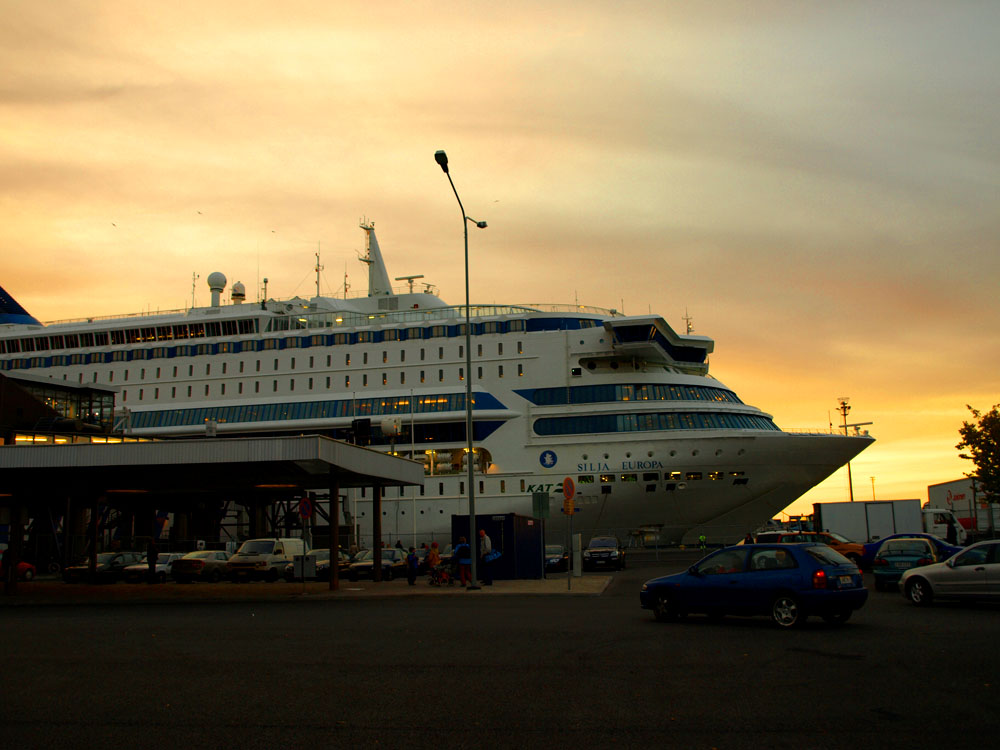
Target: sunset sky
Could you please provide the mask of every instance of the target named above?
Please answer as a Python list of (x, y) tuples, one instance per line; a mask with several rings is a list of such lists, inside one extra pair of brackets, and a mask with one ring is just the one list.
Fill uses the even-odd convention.
[[(266, 276), (269, 297), (312, 296), (316, 247), (322, 253), (324, 294), (342, 294), (345, 270), (353, 293), (366, 290), (360, 217), (373, 219), (391, 277), (422, 273), (453, 304), (464, 301), (461, 218), (453, 194), (432, 154), (444, 148), (468, 214), (490, 225), (469, 235), (473, 303), (579, 303), (662, 315), (679, 331), (687, 310), (697, 333), (716, 340), (711, 373), (785, 428), (828, 429), (840, 396), (850, 396), (850, 422), (869, 422), (877, 442), (852, 464), (856, 498), (876, 499), (925, 498), (927, 485), (959, 478), (972, 467), (955, 449), (966, 403), (985, 410), (1000, 400), (1000, 42), (1000, 4), (988, 2), (668, 2), (444, 2), (99, 2), (0, 0), (0, 284), (40, 321), (190, 306), (194, 273), (198, 304), (209, 302), (205, 278), (214, 270), (245, 283), (251, 299)], [(811, 502), (849, 498), (843, 470), (787, 510), (801, 513)]]

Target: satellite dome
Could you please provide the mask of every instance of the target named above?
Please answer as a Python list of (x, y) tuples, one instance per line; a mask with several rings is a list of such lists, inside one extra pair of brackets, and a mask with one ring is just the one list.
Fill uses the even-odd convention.
[(220, 297), (221, 293), (226, 286), (227, 280), (224, 274), (220, 272), (213, 272), (208, 276), (207, 281), (209, 287), (211, 291), (211, 307), (220, 307)]
[(245, 299), (245, 286), (242, 282), (238, 281), (231, 286), (231, 296), (233, 304), (241, 304)]

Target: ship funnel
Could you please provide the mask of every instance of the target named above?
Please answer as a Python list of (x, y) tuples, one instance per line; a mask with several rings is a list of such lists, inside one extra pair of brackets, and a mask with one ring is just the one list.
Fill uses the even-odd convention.
[(9, 324), (15, 324), (42, 326), (40, 322), (28, 313), (10, 294), (0, 287), (0, 325)]
[(227, 281), (225, 275), (219, 272), (213, 272), (208, 277), (207, 282), (211, 292), (211, 307), (220, 307), (220, 296), (226, 285)]
[(231, 288), (231, 292), (232, 304), (237, 305), (242, 304), (245, 300), (245, 287), (241, 282), (237, 281)]
[(391, 285), (375, 234), (373, 222), (363, 221), (359, 225), (366, 233), (366, 257), (359, 259), (369, 266), (369, 297), (380, 296), (388, 296), (394, 294)]

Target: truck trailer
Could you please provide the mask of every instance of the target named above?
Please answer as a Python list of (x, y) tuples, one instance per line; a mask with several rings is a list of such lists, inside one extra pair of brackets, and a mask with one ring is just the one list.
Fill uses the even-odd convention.
[(981, 489), (978, 493), (971, 477), (928, 486), (928, 504), (924, 507), (952, 511), (964, 529), (974, 534), (987, 535), (1000, 530), (1000, 504), (988, 501)]
[(950, 510), (934, 508), (922, 508), (919, 499), (904, 500), (814, 503), (814, 522), (817, 530), (835, 532), (853, 541), (864, 543), (877, 540), (892, 534), (909, 533), (928, 533), (947, 540), (949, 524), (954, 524), (957, 544), (964, 544), (966, 539), (965, 531)]

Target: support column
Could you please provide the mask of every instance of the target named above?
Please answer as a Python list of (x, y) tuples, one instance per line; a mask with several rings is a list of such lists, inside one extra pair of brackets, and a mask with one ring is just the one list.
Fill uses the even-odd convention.
[(99, 497), (96, 496), (91, 499), (89, 537), (88, 576), (91, 582), (96, 582), (97, 551), (99, 531)]
[(4, 579), (4, 595), (15, 595), (17, 591), (17, 568), (22, 556), (22, 551), (24, 531), (24, 507), (18, 498), (12, 498), (13, 502), (9, 507), (9, 520), (8, 549), (5, 554)]
[(329, 537), (330, 561), (329, 590), (334, 591), (339, 590), (339, 538), (340, 516), (339, 485), (339, 477), (332, 467), (329, 472)]
[(373, 581), (381, 582), (382, 578), (382, 572), (381, 519), (382, 515), (381, 506), (381, 487), (373, 484), (372, 489), (373, 494), (372, 503), (373, 520), (372, 518), (373, 548), (372, 547), (373, 556), (373, 567), (372, 571)]
[(74, 526), (72, 514), (72, 496), (66, 496), (65, 514), (63, 520), (63, 543), (61, 564), (63, 571), (67, 567), (73, 564), (75, 559), (73, 555), (72, 544), (73, 537), (72, 533)]

